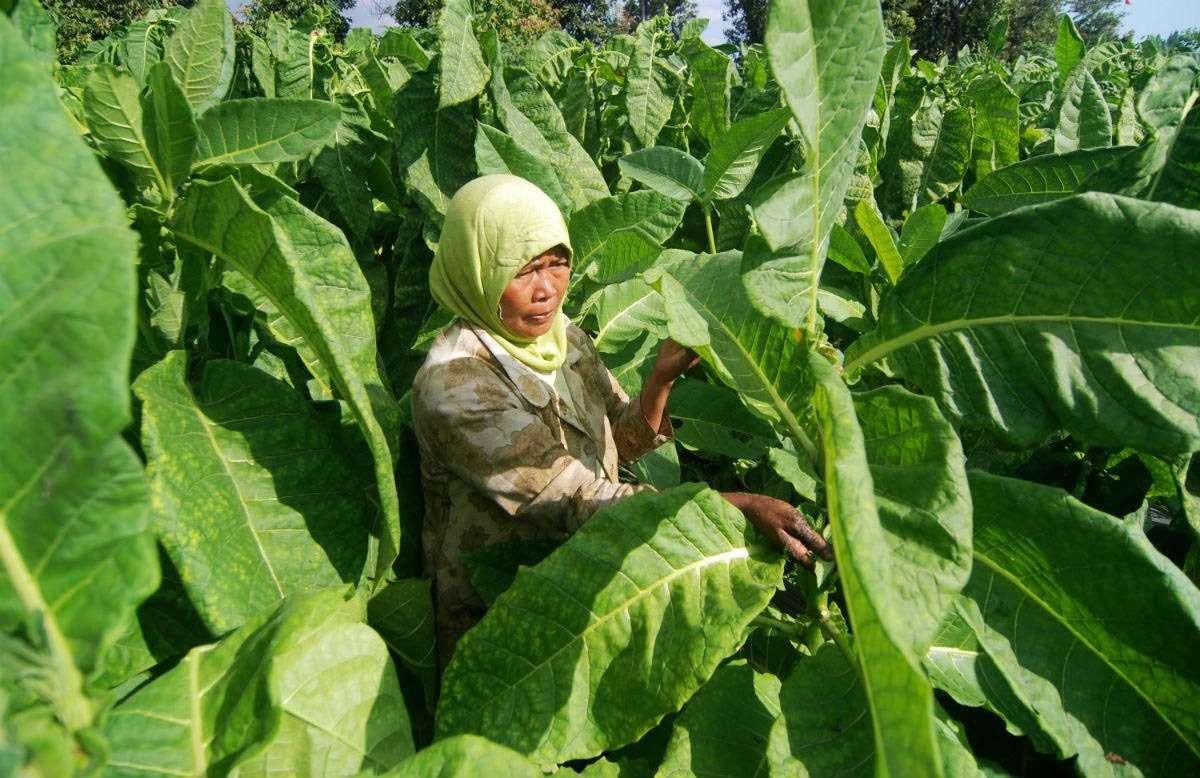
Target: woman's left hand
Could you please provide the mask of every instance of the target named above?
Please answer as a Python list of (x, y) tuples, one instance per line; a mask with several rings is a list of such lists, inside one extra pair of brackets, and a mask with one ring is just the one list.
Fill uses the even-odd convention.
[(803, 514), (787, 502), (761, 494), (738, 492), (721, 492), (722, 496), (741, 511), (758, 531), (809, 570), (815, 569), (814, 554), (827, 561), (834, 561), (832, 546), (809, 525)]
[(673, 340), (669, 338), (661, 343), (652, 372), (652, 377), (661, 384), (670, 385), (688, 370), (698, 364), (700, 358), (695, 351), (682, 346)]

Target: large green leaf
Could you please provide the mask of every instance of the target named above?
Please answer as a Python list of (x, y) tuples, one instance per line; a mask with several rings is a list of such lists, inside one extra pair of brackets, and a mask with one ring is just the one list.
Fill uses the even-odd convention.
[(581, 43), (561, 29), (554, 29), (543, 33), (525, 53), (523, 59), (524, 66), (550, 89), (559, 89), (571, 76), (576, 58), (582, 48)]
[(378, 40), (377, 55), (381, 58), (389, 57), (398, 59), (412, 70), (423, 70), (428, 67), (431, 61), (430, 55), (415, 38), (412, 30), (393, 27), (388, 27)]
[(287, 599), (278, 609), (232, 633), (217, 644), (193, 649), (179, 664), (123, 700), (110, 715), (105, 730), (112, 747), (107, 773), (116, 776), (228, 774), (234, 768), (238, 776), (356, 774), (361, 770), (385, 771), (414, 752), (406, 708), (383, 640), (364, 624), (361, 601), (346, 598), (348, 590), (341, 587)]
[(661, 295), (640, 278), (633, 278), (624, 282), (606, 285), (590, 302), (589, 312), (595, 317), (597, 330), (593, 339), (598, 350), (603, 353), (615, 353), (627, 344), (644, 336), (647, 331), (656, 333), (660, 339), (666, 335), (665, 327), (666, 316)]
[(854, 222), (875, 252), (880, 264), (892, 284), (897, 283), (904, 271), (905, 264), (894, 234), (884, 219), (873, 198), (869, 196), (856, 203), (853, 210)]
[(643, 148), (654, 146), (661, 131), (671, 114), (674, 99), (670, 93), (671, 85), (656, 60), (659, 54), (658, 25), (654, 20), (646, 20), (639, 25), (636, 34), (636, 43), (626, 71), (626, 83), (623, 95), (628, 121), (634, 135)]
[(867, 778), (875, 775), (876, 741), (873, 736), (871, 719), (860, 676), (856, 667), (831, 644), (825, 644), (811, 657), (802, 658), (786, 679), (777, 694), (777, 703), (783, 712), (773, 723), (769, 736), (768, 756), (773, 776), (843, 776)]
[(1083, 59), (1086, 48), (1083, 39), (1070, 16), (1064, 13), (1059, 16), (1057, 33), (1054, 54), (1060, 80), (1065, 81), (1074, 69)]
[(173, 26), (160, 16), (152, 12), (145, 17), (133, 22), (127, 27), (120, 44), (120, 61), (141, 84), (146, 83), (146, 76), (151, 66), (163, 58), (167, 34)]
[(1140, 148), (1124, 157), (1116, 164), (1093, 175), (1083, 184), (1086, 189), (1114, 192), (1191, 208), (1200, 208), (1200, 186), (1196, 182), (1200, 169), (1200, 111), (1195, 108), (1200, 99), (1200, 59), (1191, 55), (1177, 55), (1167, 61), (1146, 86), (1138, 100), (1138, 111), (1154, 133)]
[(139, 96), (140, 87), (131, 76), (109, 65), (100, 65), (89, 76), (84, 87), (84, 117), (91, 135), (104, 154), (128, 166), (140, 180), (157, 184), (162, 192), (167, 191), (166, 179), (156, 165), (148, 145), (143, 123), (143, 109)]
[(969, 477), (975, 509), (975, 568), (966, 593), (977, 602), (987, 624), (1005, 636), (1022, 668), (1055, 684), (1066, 712), (1082, 723), (1107, 753), (1116, 753), (1151, 776), (1194, 773), (1200, 760), (1200, 593), (1175, 565), (1156, 551), (1139, 529), (1082, 505), (1060, 490), (973, 471)]
[(376, 365), (376, 349), (368, 286), (341, 232), (288, 197), (280, 197), (267, 212), (257, 207), (235, 181), (227, 178), (215, 183), (196, 182), (178, 210), (173, 224), (176, 235), (199, 248), (214, 253), (247, 278), (286, 321), (290, 331), (303, 338), (305, 347), (315, 355), (332, 383), (351, 410), (371, 449), (380, 500), (384, 517), (377, 573), (379, 578), (388, 570), (399, 549), (400, 511), (393, 474), (393, 458), (388, 441), (396, 438), (397, 406), (382, 381)]
[(1083, 724), (1064, 710), (1060, 695), (1051, 682), (1021, 667), (1007, 638), (984, 622), (976, 602), (964, 597), (959, 599), (927, 653), (925, 665), (934, 684), (951, 695), (960, 704), (975, 707), (985, 707), (1003, 718), (1009, 731), (1016, 735), (1027, 735), (1038, 750), (1054, 754), (1063, 759), (1078, 758), (1079, 771), (1085, 775), (1121, 774), (1115, 764), (1106, 762), (1103, 748), (1087, 731)]
[(481, 623), (462, 638), (445, 673), (437, 721), (440, 736), (471, 732), (512, 747), (543, 766), (590, 756), (633, 741), (691, 697), (741, 641), (742, 630), (766, 604), (782, 577), (782, 560), (776, 551), (761, 545), (741, 514), (712, 490), (690, 484), (663, 493), (641, 492), (601, 511), (542, 563), (519, 571), (514, 585), (498, 598)]
[(473, 0), (446, 0), (437, 16), (437, 35), (440, 46), (439, 71), (438, 108), (442, 109), (463, 103), (479, 95), (488, 83), (489, 71), (472, 28), (473, 14)]
[(766, 151), (779, 136), (791, 116), (787, 109), (777, 109), (740, 120), (713, 140), (704, 167), (704, 197), (706, 201), (734, 198), (741, 194), (749, 183)]
[(680, 224), (685, 208), (683, 203), (653, 191), (639, 191), (601, 199), (571, 215), (569, 230), (574, 251), (573, 264), (575, 273), (585, 273), (601, 281), (612, 281), (645, 269), (660, 255), (662, 243), (673, 234)]
[(1190, 452), (1200, 445), (1200, 267), (1176, 259), (1200, 252), (1200, 212), (1092, 192), (1017, 211), (961, 232), (934, 248), (880, 305), (878, 328), (854, 344), (847, 354), (846, 369), (852, 374), (885, 356), (892, 368), (934, 396), (953, 420), (987, 430), (1018, 445), (1036, 444), (1061, 427), (1083, 441), (1168, 454)]
[(956, 189), (961, 183), (970, 163), (973, 125), (969, 111), (961, 107), (954, 107), (945, 111), (939, 122), (934, 122), (932, 114), (928, 117), (921, 116), (914, 126), (914, 135), (919, 134), (922, 143), (930, 146), (929, 154), (920, 175), (916, 193), (916, 206), (936, 202)]
[(474, 156), (474, 135), (475, 110), (470, 102), (440, 110), (437, 106), (437, 95), (432, 74), (426, 72), (415, 74), (393, 99), (394, 163), (398, 172), (397, 182), (402, 180), (418, 201), (432, 226), (438, 227), (453, 194), (475, 175)]
[(522, 756), (511, 749), (475, 735), (460, 735), (440, 740), (405, 760), (393, 771), (385, 774), (384, 778), (456, 778), (477, 772), (485, 765), (489, 778), (543, 778), (543, 772)]
[(463, 560), (470, 576), (471, 587), (489, 607), (513, 584), (519, 569), (523, 566), (531, 567), (541, 562), (561, 545), (561, 540), (550, 538), (532, 538), (528, 539), (490, 544), (465, 555)]
[(999, 169), (980, 180), (965, 193), (962, 202), (965, 207), (989, 216), (996, 216), (1021, 207), (1043, 203), (1063, 198), (1075, 192), (1089, 176), (1130, 152), (1130, 146), (1080, 150), (1064, 154), (1049, 154), (1032, 157)]
[(146, 73), (147, 90), (142, 97), (143, 121), (146, 148), (164, 186), (163, 193), (169, 199), (173, 199), (175, 189), (187, 179), (196, 150), (197, 128), (189, 104), (173, 77), (167, 64), (160, 62), (151, 66)]
[(419, 679), (423, 687), (428, 707), (432, 711), (437, 694), (437, 662), (434, 626), (434, 610), (431, 595), (431, 581), (427, 579), (407, 578), (390, 582), (374, 594), (368, 602), (367, 619), (371, 627), (376, 630), (403, 666)]
[[(810, 313), (819, 302), (819, 282), (823, 267), (823, 259), (805, 253), (798, 247), (786, 247), (773, 252), (766, 239), (754, 233), (747, 235), (742, 253), (741, 278), (746, 294), (757, 310), (793, 329), (802, 328)], [(815, 267), (809, 263), (814, 260), (818, 263)]]
[[(871, 459), (886, 455), (902, 461), (916, 452), (898, 456), (876, 443), (869, 448), (857, 419), (854, 401), (841, 376), (820, 354), (811, 351), (806, 357), (816, 385), (812, 397), (823, 457), (826, 501), (839, 574), (854, 636), (853, 647), (858, 660), (858, 670), (873, 725), (877, 776), (941, 775), (941, 763), (933, 725), (933, 692), (918, 663), (923, 651), (913, 649), (920, 636), (920, 622), (912, 623), (914, 605), (898, 586), (897, 562), (903, 559), (903, 549), (896, 550), (882, 521), (875, 497)], [(914, 495), (919, 502), (928, 499), (931, 486), (926, 484), (893, 501), (904, 504)], [(884, 492), (906, 488), (896, 482), (893, 471), (885, 473)], [(916, 605), (926, 609), (932, 601), (925, 593)]]
[(290, 98), (253, 98), (226, 101), (205, 112), (197, 121), (199, 133), (195, 163), (197, 167), (227, 164), (264, 164), (302, 159), (332, 139), (342, 113), (337, 104), (328, 101)]
[(811, 385), (801, 361), (805, 349), (790, 330), (757, 312), (740, 282), (741, 257), (738, 252), (698, 255), (673, 250), (664, 254), (663, 258), (645, 277), (664, 297), (670, 336), (680, 344), (696, 350), (724, 383), (739, 392), (743, 399), (762, 415), (781, 424), (783, 429), (810, 457), (816, 453), (802, 422), (808, 408)]
[(1019, 98), (1006, 82), (994, 74), (973, 80), (968, 89), (968, 96), (972, 102), (975, 114), (972, 153), (976, 178), (981, 178), (997, 169), (1016, 163), (1019, 158)]
[[(971, 158), (972, 122), (970, 111), (961, 107), (946, 107), (942, 100), (934, 100), (920, 105), (907, 121), (894, 124), (897, 134), (890, 139), (886, 157), (881, 165), (884, 179), (882, 199), (889, 209), (912, 210), (920, 205), (937, 201), (955, 189), (963, 179)], [(898, 134), (905, 127), (907, 132)]]
[[(28, 692), (48, 706), (47, 726), (74, 732), (92, 725), (95, 708), (85, 689), (142, 600), (157, 586), (158, 574), (141, 463), (118, 435), (131, 421), (127, 380), (136, 327), (136, 237), (129, 227), (122, 202), (64, 112), (46, 62), (26, 45), (8, 17), (0, 15), (0, 101), (6, 116), (0, 124), (0, 334), (0, 370), (6, 395), (0, 409), (0, 506), (0, 631), (4, 635), (0, 682), (6, 689), (29, 682)], [(6, 722), (29, 701), (9, 698)], [(42, 744), (25, 743), (36, 754)]]
[(966, 582), (971, 571), (971, 500), (964, 467), (965, 458), (957, 435), (930, 398), (915, 395), (898, 386), (888, 386), (854, 396), (854, 402), (873, 484), (879, 519), (890, 547), (894, 586), (906, 604), (904, 624), (916, 656), (923, 653), (953, 601)]
[(218, 635), (241, 625), (291, 593), (356, 581), (363, 575), (371, 510), (362, 492), (371, 485), (355, 474), (354, 459), (336, 442), (337, 420), (321, 420), (291, 387), (250, 366), (226, 361), (208, 362), (195, 391), (185, 381), (186, 353), (176, 350), (140, 376), (134, 387), (143, 404), (142, 429), (158, 535), (172, 556), (190, 596), (209, 627)]
[(1078, 67), (1064, 85), (1061, 107), (1054, 138), (1054, 152), (1061, 154), (1081, 149), (1104, 147), (1112, 145), (1112, 118), (1103, 92), (1090, 71), (1085, 67)]
[(523, 116), (542, 137), (564, 189), (572, 204), (568, 211), (578, 209), (610, 194), (602, 173), (576, 137), (570, 131), (559, 107), (540, 82), (526, 71), (516, 69), (507, 72), (508, 94), (515, 112)]
[[(771, 4), (766, 32), (766, 44), (772, 69), (798, 125), (804, 152), (804, 169), (758, 192), (752, 208), (758, 227), (773, 251), (794, 247), (794, 265), (801, 275), (791, 279), (776, 273), (759, 287), (756, 304), (765, 314), (774, 315), (798, 296), (808, 297), (808, 329), (815, 329), (817, 282), (830, 230), (840, 214), (858, 156), (861, 132), (874, 94), (884, 55), (883, 24), (878, 3), (873, 0), (839, 0), (823, 2), (777, 0)], [(774, 302), (763, 299), (769, 293)]]
[(475, 152), (476, 166), (480, 175), (505, 173), (518, 176), (536, 184), (565, 213), (569, 213), (573, 206), (563, 190), (554, 166), (548, 158), (522, 147), (516, 139), (500, 130), (480, 122), (476, 127)]
[(947, 213), (941, 205), (935, 203), (921, 207), (912, 212), (904, 222), (901, 232), (898, 246), (905, 268), (920, 261), (939, 240), (947, 220)]
[(730, 126), (730, 98), (735, 69), (729, 55), (713, 48), (696, 36), (684, 40), (681, 46), (681, 52), (687, 61), (691, 96), (690, 120), (692, 125), (711, 147), (721, 139)]
[(704, 166), (687, 152), (668, 146), (656, 146), (631, 153), (621, 158), (619, 164), (622, 174), (642, 183), (656, 191), (684, 203), (701, 200), (705, 189), (704, 181), (705, 173)]
[(340, 214), (355, 238), (361, 240), (369, 237), (373, 212), (373, 198), (369, 183), (370, 170), (375, 158), (375, 151), (372, 147), (373, 134), (354, 114), (362, 110), (351, 96), (339, 95), (337, 100), (342, 107), (342, 115), (329, 142), (313, 159), (313, 169), (322, 185), (329, 193), (329, 199)]
[[(876, 744), (872, 739), (868, 705), (861, 679), (852, 666), (831, 644), (825, 644), (810, 658), (802, 659), (784, 682), (779, 697), (782, 714), (775, 722), (769, 736), (768, 755), (772, 775), (781, 778), (807, 778), (811, 776), (859, 776), (866, 778), (877, 775)], [(932, 725), (945, 774), (959, 778), (981, 776), (969, 751), (940, 709), (936, 709)]]
[(675, 440), (684, 446), (712, 454), (720, 454), (733, 458), (760, 459), (769, 447), (778, 441), (769, 423), (751, 413), (741, 401), (738, 393), (719, 385), (682, 377), (675, 385), (670, 398), (670, 415), (675, 421)]
[(292, 27), (285, 19), (273, 14), (267, 21), (265, 40), (273, 59), (274, 92), (266, 91), (267, 96), (282, 98), (312, 98), (316, 48), (302, 30)]
[[(780, 681), (775, 676), (756, 672), (744, 660), (721, 667), (704, 686), (685, 706), (675, 721), (663, 760), (656, 774), (660, 778), (672, 778), (697, 775), (732, 778), (768, 776), (767, 742), (780, 711)], [(812, 704), (807, 699), (802, 705)]]
[(235, 66), (235, 45), (232, 18), (226, 4), (220, 0), (200, 0), (186, 15), (167, 43), (164, 59), (170, 67), (173, 76), (197, 116), (223, 99), (227, 94), (233, 81)]

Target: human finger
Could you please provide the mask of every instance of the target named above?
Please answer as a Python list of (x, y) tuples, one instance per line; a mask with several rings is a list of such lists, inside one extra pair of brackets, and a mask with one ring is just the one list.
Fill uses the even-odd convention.
[(809, 525), (802, 513), (795, 509), (793, 519), (789, 531), (798, 538), (810, 549), (818, 554), (826, 561), (834, 561), (834, 556), (832, 546), (824, 537)]
[(777, 536), (777, 540), (784, 550), (800, 564), (807, 569), (811, 571), (815, 571), (815, 561), (809, 549), (800, 541), (785, 531), (781, 530)]

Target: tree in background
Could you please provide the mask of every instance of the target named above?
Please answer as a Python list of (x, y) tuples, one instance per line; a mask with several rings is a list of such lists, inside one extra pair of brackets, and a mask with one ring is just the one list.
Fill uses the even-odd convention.
[(559, 29), (559, 13), (550, 0), (475, 0), (475, 16), (485, 24), (494, 27), (502, 40), (533, 40), (549, 30)]
[(764, 34), (769, 4), (768, 0), (727, 0), (721, 19), (730, 25), (725, 29), (726, 38), (732, 43), (740, 43), (749, 44), (762, 42)]
[(912, 44), (923, 58), (935, 60), (944, 54), (954, 58), (965, 45), (975, 49), (986, 39), (991, 28), (1008, 10), (1006, 0), (929, 0), (918, 4), (913, 10), (914, 28), (910, 38)]
[(1068, 11), (1073, 18), (1080, 33), (1088, 43), (1093, 43), (1102, 39), (1118, 37), (1119, 30), (1124, 14), (1122, 0), (1068, 0)]
[(69, 63), (77, 59), (93, 41), (99, 40), (146, 14), (150, 10), (178, 5), (187, 7), (193, 5), (196, 0), (43, 0), (42, 4), (49, 12), (57, 27), (57, 50), (59, 61)]
[(1010, 2), (1007, 9), (1009, 25), (1007, 52), (1011, 54), (1030, 53), (1053, 44), (1057, 34), (1057, 19), (1062, 10), (1062, 0), (1025, 0), (1021, 2)]
[(350, 21), (343, 12), (352, 9), (357, 0), (250, 0), (243, 8), (245, 19), (257, 32), (262, 32), (270, 15), (275, 14), (294, 23), (307, 17), (326, 20), (324, 26), (337, 40), (342, 40), (350, 28)]
[[(1174, 50), (1196, 52), (1200, 52), (1200, 27), (1191, 27), (1171, 33), (1163, 42), (1166, 48)], [(1160, 36), (1155, 36), (1158, 40), (1162, 40)]]
[[(567, 4), (551, 2), (551, 0), (474, 0), (474, 17), (485, 25), (493, 25), (502, 40), (517, 39), (533, 39), (547, 31), (559, 28), (563, 15), (559, 7)], [(436, 17), (445, 0), (399, 0), (382, 5), (379, 13), (391, 16), (400, 27), (429, 27), (436, 24)], [(577, 5), (594, 4), (585, 0)], [(581, 14), (575, 18), (588, 18)]]
[(1008, 24), (1006, 52), (1010, 55), (1034, 52), (1053, 44), (1056, 35), (1058, 14), (1063, 11), (1063, 0), (931, 0), (927, 2), (903, 0), (883, 0), (885, 21), (894, 35), (908, 34), (913, 45), (922, 57), (933, 60), (945, 55), (953, 59), (965, 45), (976, 51), (983, 48), (993, 26), (1007, 18)]
[(620, 25), (630, 30), (634, 29), (640, 22), (658, 15), (662, 12), (671, 17), (671, 29), (677, 33), (681, 30), (684, 23), (696, 16), (697, 6), (695, 0), (626, 0), (622, 8)]
[(380, 14), (392, 17), (398, 26), (405, 28), (424, 27), (432, 26), (434, 18), (442, 4), (442, 0), (398, 0), (397, 2), (384, 4), (377, 9)]
[(559, 15), (559, 23), (562, 29), (573, 37), (580, 40), (589, 40), (599, 43), (616, 31), (616, 19), (613, 13), (612, 4), (606, 0), (555, 0), (553, 4)]

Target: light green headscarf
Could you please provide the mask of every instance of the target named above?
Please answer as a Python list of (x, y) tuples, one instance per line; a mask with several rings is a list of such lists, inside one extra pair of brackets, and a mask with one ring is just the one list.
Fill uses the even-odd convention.
[(546, 373), (556, 370), (566, 359), (567, 346), (565, 321), (559, 306), (550, 330), (536, 339), (518, 338), (503, 327), (497, 306), (505, 288), (527, 262), (559, 244), (571, 251), (567, 228), (559, 208), (539, 187), (519, 177), (501, 174), (478, 177), (461, 187), (449, 202), (435, 258), (428, 273), (431, 292), (438, 303), (459, 317), (487, 331), (516, 359), (536, 370)]

